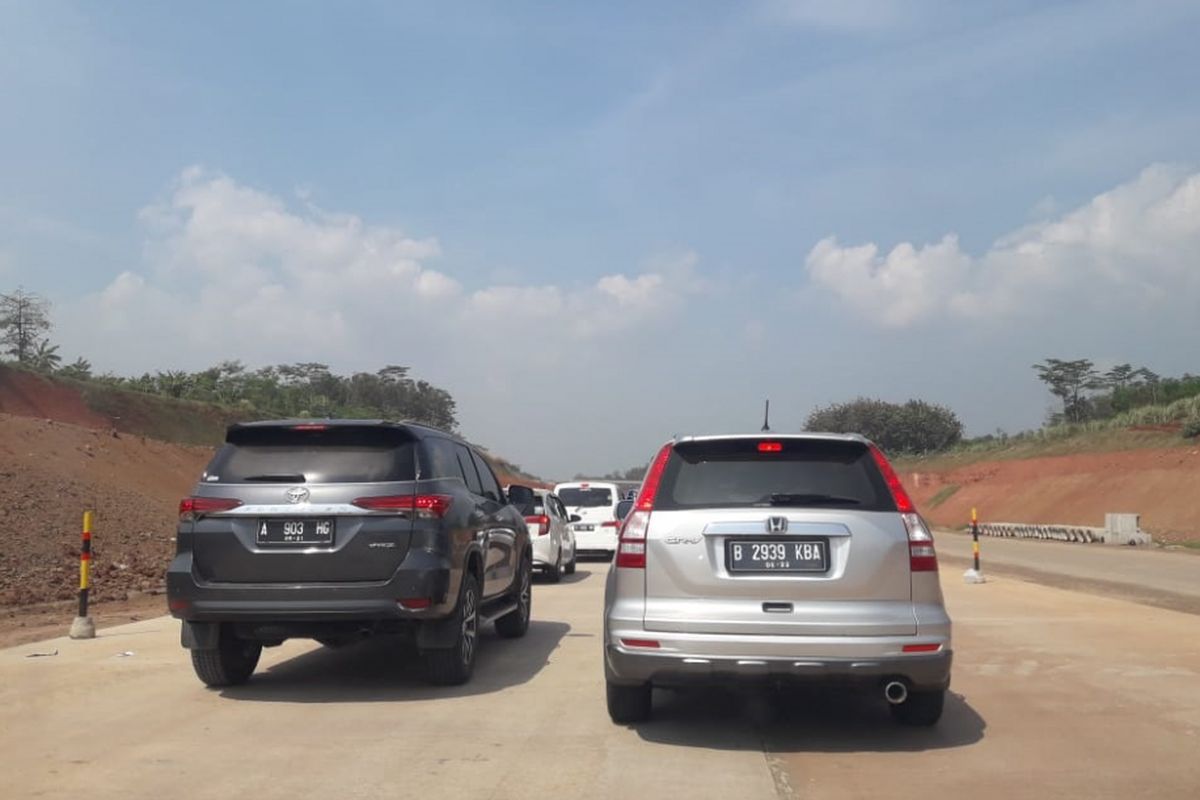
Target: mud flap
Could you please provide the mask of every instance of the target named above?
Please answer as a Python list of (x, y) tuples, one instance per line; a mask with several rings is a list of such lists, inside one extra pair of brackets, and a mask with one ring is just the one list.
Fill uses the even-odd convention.
[(448, 618), (440, 620), (431, 620), (423, 621), (417, 630), (416, 643), (419, 651), (446, 649), (456, 647), (461, 630), (459, 621), (456, 614)]
[(183, 647), (190, 650), (205, 649), (214, 649), (218, 647), (219, 637), (219, 623), (190, 622), (183, 621), (181, 631), (181, 643)]

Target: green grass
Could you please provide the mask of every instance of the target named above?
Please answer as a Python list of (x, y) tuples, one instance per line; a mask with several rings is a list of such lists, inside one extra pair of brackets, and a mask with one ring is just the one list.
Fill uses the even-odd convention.
[(944, 487), (937, 492), (925, 505), (930, 508), (936, 508), (953, 496), (961, 487), (955, 483)]

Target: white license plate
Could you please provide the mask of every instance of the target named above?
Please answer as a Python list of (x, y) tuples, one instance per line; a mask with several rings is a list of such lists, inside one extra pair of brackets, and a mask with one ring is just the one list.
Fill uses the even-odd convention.
[(579, 524), (575, 526), (575, 530), (579, 532), (591, 532), (595, 530), (595, 526), (591, 524)]

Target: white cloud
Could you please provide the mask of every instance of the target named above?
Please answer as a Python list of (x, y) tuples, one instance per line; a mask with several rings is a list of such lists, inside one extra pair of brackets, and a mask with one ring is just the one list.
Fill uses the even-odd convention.
[(139, 212), (147, 234), (142, 268), (122, 272), (104, 290), (77, 303), (79, 313), (64, 314), (59, 328), (65, 345), (90, 353), (102, 368), (133, 370), (202, 365), (233, 357), (253, 364), (321, 359), (342, 370), (416, 361), (422, 356), (479, 369), (492, 381), (507, 382), (521, 351), (569, 348), (579, 342), (636, 328), (673, 309), (697, 284), (694, 253), (632, 274), (614, 271), (582, 286), (492, 286), (469, 289), (453, 276), (429, 266), (443, 255), (437, 239), (414, 237), (392, 226), (373, 225), (352, 214), (328, 212), (312, 204), (310, 194), (293, 207), (279, 197), (238, 183), (231, 177), (192, 166), (184, 170), (168, 195)]
[(816, 243), (805, 261), (810, 276), (864, 316), (886, 327), (902, 327), (939, 317), (1006, 318), (1056, 311), (1064, 316), (1115, 309), (1126, 303), (1142, 308), (1183, 301), (1195, 307), (1200, 299), (1200, 274), (1195, 256), (1200, 250), (1200, 173), (1187, 174), (1165, 166), (1152, 166), (1131, 181), (1103, 194), (1060, 218), (1027, 226), (998, 239), (987, 252), (977, 258), (964, 252), (953, 234), (932, 245), (899, 244), (884, 255), (876, 244), (844, 247), (831, 237)]

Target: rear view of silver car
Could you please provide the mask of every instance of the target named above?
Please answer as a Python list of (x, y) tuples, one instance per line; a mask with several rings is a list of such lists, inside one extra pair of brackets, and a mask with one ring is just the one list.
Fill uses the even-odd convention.
[(950, 679), (952, 626), (943, 604), (932, 537), (881, 450), (857, 435), (766, 435), (687, 437), (665, 444), (651, 464), (632, 511), (623, 521), (616, 558), (607, 578), (605, 606), (605, 671), (609, 714), (615, 722), (634, 722), (650, 716), (652, 687), (741, 680), (856, 683), (877, 691), (900, 723), (931, 726), (939, 720)]

